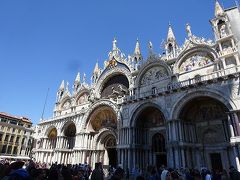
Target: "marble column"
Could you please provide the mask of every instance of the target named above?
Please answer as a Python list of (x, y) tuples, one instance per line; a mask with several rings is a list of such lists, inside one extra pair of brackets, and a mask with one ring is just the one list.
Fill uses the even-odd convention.
[(233, 137), (235, 136), (234, 131), (232, 120), (229, 114), (228, 116), (228, 121), (230, 132), (230, 136)]
[(238, 156), (237, 147), (235, 146), (233, 146), (233, 151), (235, 159), (234, 159), (236, 166), (236, 167), (239, 172), (240, 168), (239, 157)]
[[(182, 163), (182, 167), (185, 167), (186, 165), (185, 158), (186, 160), (185, 155), (185, 149), (183, 148), (181, 148), (181, 153)], [(188, 161), (189, 161), (189, 160), (188, 159)]]

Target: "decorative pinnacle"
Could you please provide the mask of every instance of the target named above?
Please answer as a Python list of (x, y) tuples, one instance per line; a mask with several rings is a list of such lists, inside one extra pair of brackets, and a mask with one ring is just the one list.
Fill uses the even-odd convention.
[(80, 82), (80, 73), (78, 72), (76, 77), (75, 82)]
[(167, 37), (167, 41), (174, 41), (175, 39), (175, 38), (171, 25), (169, 21), (168, 33)]
[(219, 3), (218, 0), (216, 0), (215, 5), (215, 17), (216, 17), (220, 16), (224, 14), (224, 11), (222, 7)]
[(95, 65), (94, 72), (94, 73), (98, 73), (99, 72), (98, 59)]
[(140, 46), (138, 38), (137, 39), (136, 44), (134, 52), (135, 55), (141, 55)]
[(59, 90), (64, 90), (65, 88), (65, 84), (63, 79), (59, 88)]

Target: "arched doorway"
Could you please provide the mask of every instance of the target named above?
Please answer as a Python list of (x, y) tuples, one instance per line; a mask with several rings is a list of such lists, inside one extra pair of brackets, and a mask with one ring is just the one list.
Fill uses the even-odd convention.
[(148, 106), (141, 110), (139, 114), (137, 116), (135, 125), (134, 129), (135, 133), (134, 144), (136, 144), (136, 152), (134, 156), (135, 162), (132, 163), (134, 163), (141, 168), (145, 168), (146, 164), (153, 165), (167, 165), (167, 157), (165, 147), (165, 139), (163, 134), (166, 134), (164, 125), (165, 119), (163, 114), (157, 107), (153, 106)]
[(48, 138), (49, 143), (49, 147), (47, 148), (51, 149), (54, 149), (56, 146), (57, 133), (57, 129), (56, 128), (52, 128), (49, 132), (47, 136)]
[(108, 168), (109, 165), (114, 166), (116, 167), (117, 163), (117, 153), (116, 146), (117, 142), (116, 138), (117, 122), (117, 118), (116, 114), (112, 108), (106, 105), (101, 105), (103, 106), (98, 107), (91, 113), (88, 126), (87, 129), (91, 132), (89, 133), (94, 134), (94, 138), (96, 139), (95, 153), (94, 158), (95, 156), (94, 162), (102, 162), (104, 168)]
[(106, 149), (108, 157), (108, 162), (106, 164), (116, 168), (117, 166), (117, 157), (116, 142), (116, 138), (112, 135), (108, 135), (105, 139), (104, 148)]
[(221, 170), (228, 167), (229, 158), (227, 158), (229, 153), (228, 143), (230, 138), (228, 122), (228, 118), (227, 114), (228, 110), (224, 104), (217, 100), (213, 98), (209, 97), (198, 97), (189, 101), (182, 109), (180, 113), (179, 118), (181, 121), (182, 132), (182, 136), (183, 142), (188, 144), (188, 146), (184, 148), (184, 153), (182, 153), (182, 157), (185, 161), (185, 165), (189, 167), (194, 167), (197, 165), (199, 166), (197, 167), (204, 166), (214, 170)]
[(72, 122), (70, 123), (69, 124), (65, 126), (64, 131), (64, 135), (67, 140), (67, 145), (64, 146), (64, 148), (69, 149), (73, 149), (75, 145), (76, 129), (76, 127), (74, 123)]
[(163, 166), (161, 165), (167, 166), (167, 158), (165, 144), (165, 137), (160, 133), (156, 133), (152, 138), (152, 151), (154, 152), (156, 160), (156, 166), (158, 167)]

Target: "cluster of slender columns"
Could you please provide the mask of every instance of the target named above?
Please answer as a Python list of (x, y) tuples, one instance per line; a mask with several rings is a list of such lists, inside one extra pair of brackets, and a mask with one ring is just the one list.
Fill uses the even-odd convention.
[(127, 168), (131, 169), (132, 168), (143, 168), (147, 166), (145, 165), (152, 165), (156, 163), (155, 153), (154, 153), (150, 147), (150, 141), (149, 133), (148, 129), (140, 128), (134, 128), (130, 127), (132, 128), (122, 128), (119, 130), (119, 134), (118, 138), (119, 142), (118, 149), (118, 163), (126, 169)]
[(53, 140), (51, 140), (47, 138), (42, 138), (40, 144), (40, 150), (35, 153), (35, 157), (37, 162), (43, 162), (50, 163), (59, 162), (57, 163), (72, 164), (84, 163), (86, 162), (93, 166), (96, 162), (100, 162), (104, 163), (104, 158), (104, 154), (107, 154), (103, 148), (99, 150), (96, 150), (94, 146), (94, 135), (89, 134), (85, 133), (81, 133), (83, 134), (79, 134), (75, 137), (57, 136), (57, 138)]
[(92, 166), (97, 162), (102, 162), (103, 164), (103, 159), (105, 151), (103, 150), (75, 150), (73, 153), (73, 162), (71, 163), (75, 164), (82, 163), (82, 164), (86, 162), (87, 163), (91, 165)]
[[(71, 138), (63, 136), (59, 136), (55, 139), (41, 138), (41, 146), (40, 150), (36, 152), (35, 156), (37, 161), (50, 163), (55, 162), (68, 164), (69, 163), (74, 164), (87, 162), (93, 166), (95, 162), (101, 162), (104, 164), (108, 164), (108, 154), (102, 143), (96, 145), (96, 138), (94, 134), (82, 133), (75, 136), (77, 137)], [(197, 134), (197, 127), (196, 123), (187, 122), (183, 120), (175, 119), (166, 121), (166, 126), (160, 128), (166, 139), (166, 146), (167, 166), (176, 168), (185, 167), (197, 167), (199, 168), (203, 165), (209, 163), (209, 158), (205, 151), (204, 147), (199, 144), (199, 140)], [(156, 162), (156, 154), (151, 147), (152, 137), (154, 133), (149, 131), (149, 129), (135, 127), (123, 127), (118, 130), (118, 137), (117, 154), (118, 164), (130, 169), (134, 167), (144, 168), (148, 165), (154, 165)], [(240, 135), (239, 123), (237, 114), (232, 112), (228, 114), (228, 119), (217, 122), (222, 125), (225, 135), (225, 139), (227, 142), (229, 138), (234, 138)], [(240, 169), (239, 160), (239, 149), (238, 145), (233, 145), (229, 148), (219, 147), (218, 152), (220, 152), (222, 157), (226, 157), (230, 164), (233, 160), (236, 166)]]
[(82, 148), (91, 149), (95, 148), (93, 147), (94, 145), (94, 135), (89, 134), (85, 133), (77, 135), (76, 139), (77, 143), (77, 147)]
[(40, 148), (45, 149), (54, 149), (56, 145), (57, 141), (56, 143), (56, 139), (54, 139), (42, 138), (40, 144)]
[(147, 129), (139, 128), (123, 128), (119, 130), (118, 140), (120, 147), (121, 145), (138, 144), (148, 144), (149, 136), (148, 132), (149, 133)]

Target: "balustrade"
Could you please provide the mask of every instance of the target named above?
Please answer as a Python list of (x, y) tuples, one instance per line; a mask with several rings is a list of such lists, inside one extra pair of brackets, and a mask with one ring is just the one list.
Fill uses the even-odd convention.
[[(219, 78), (223, 78), (228, 76), (232, 74), (238, 73), (240, 66), (235, 66), (233, 67), (232, 67), (216, 71), (213, 72), (205, 75), (200, 76), (200, 74), (196, 79), (196, 77), (181, 81), (177, 82), (173, 82), (167, 85), (166, 87), (156, 88), (154, 91), (151, 89), (147, 91), (141, 92), (137, 92), (133, 95), (127, 96), (123, 99), (129, 101), (136, 100), (139, 98), (144, 98), (158, 94), (162, 94), (168, 92), (166, 91), (176, 90), (182, 88), (186, 88), (190, 86), (199, 84), (200, 83), (213, 82), (211, 81)], [(120, 100), (117, 102), (121, 102)]]

